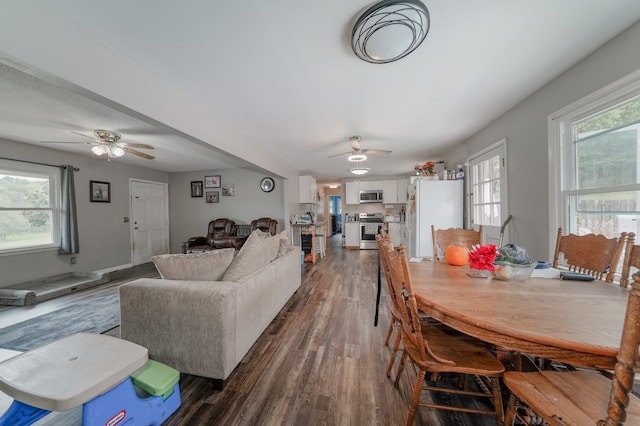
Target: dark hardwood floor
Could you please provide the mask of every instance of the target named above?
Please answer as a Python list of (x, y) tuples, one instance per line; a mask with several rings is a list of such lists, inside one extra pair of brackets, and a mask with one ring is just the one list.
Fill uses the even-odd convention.
[[(181, 374), (182, 406), (164, 425), (401, 425), (405, 423), (409, 391), (404, 379), (398, 390), (384, 374), (391, 350), (383, 344), (389, 321), (388, 305), (389, 301), (384, 282), (378, 326), (374, 327), (375, 300), (377, 285), (377, 250), (360, 251), (342, 249), (340, 234), (330, 238), (326, 256), (315, 265), (307, 264), (301, 267), (302, 285), (255, 344), (227, 381), (223, 391), (215, 391), (209, 379)], [(140, 276), (159, 276), (151, 263), (112, 274), (110, 282), (102, 286), (41, 303), (32, 307), (0, 307), (0, 327), (65, 307), (102, 293)], [(416, 424), (429, 425), (496, 425), (492, 416), (445, 412), (419, 408)], [(117, 327), (108, 334), (119, 336)]]

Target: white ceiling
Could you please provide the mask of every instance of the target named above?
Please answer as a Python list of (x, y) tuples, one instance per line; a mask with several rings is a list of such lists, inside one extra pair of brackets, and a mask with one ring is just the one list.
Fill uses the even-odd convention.
[[(349, 151), (348, 136), (361, 135), (363, 148), (393, 150), (389, 156), (370, 156), (366, 163), (377, 176), (409, 174), (415, 163), (433, 159), (479, 130), (640, 18), (640, 3), (636, 0), (502, 0), (470, 1), (423, 0), (430, 12), (432, 28), (417, 51), (397, 62), (381, 65), (365, 63), (354, 56), (348, 40), (353, 23), (372, 0), (334, 0), (303, 2), (290, 0), (227, 2), (186, 0), (170, 1), (4, 0), (0, 20), (0, 61), (23, 70), (28, 74), (0, 65), (0, 138), (41, 145), (43, 141), (85, 141), (71, 132), (101, 128), (121, 132), (125, 141), (152, 144), (157, 158), (151, 161), (128, 156), (120, 160), (168, 171), (207, 170), (246, 166), (240, 157), (277, 174), (281, 163), (323, 181), (349, 177), (347, 157), (328, 159), (330, 155)], [(57, 149), (90, 151), (87, 144), (46, 144)], [(151, 80), (159, 90), (145, 90)], [(167, 93), (180, 94), (169, 99)]]

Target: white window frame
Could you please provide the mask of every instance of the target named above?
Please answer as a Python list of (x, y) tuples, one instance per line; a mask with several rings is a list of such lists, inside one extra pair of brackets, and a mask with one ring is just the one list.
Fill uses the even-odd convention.
[[(51, 217), (52, 239), (52, 243), (48, 244), (41, 244), (4, 249), (0, 249), (0, 256), (39, 251), (58, 249), (60, 238), (60, 226), (61, 202), (60, 173), (59, 169), (55, 167), (26, 163), (19, 163), (15, 161), (0, 160), (0, 171), (4, 174), (9, 174), (26, 177), (48, 177), (49, 181), (49, 190)], [(0, 205), (0, 211), (14, 209), (5, 209)]]
[[(507, 163), (507, 139), (504, 138), (475, 153), (468, 157), (465, 163), (466, 171), (466, 222), (467, 228), (471, 228), (478, 229), (479, 224), (474, 222), (473, 205), (471, 191), (472, 182), (471, 163), (474, 162), (486, 160), (498, 154), (501, 160), (500, 185), (500, 204), (501, 224), (505, 221), (509, 214), (508, 194)], [(498, 243), (500, 226), (483, 225), (483, 243)], [(508, 228), (505, 237), (505, 241), (509, 241)]]
[[(567, 129), (567, 124), (588, 116), (625, 101), (640, 94), (640, 69), (551, 114), (547, 117), (548, 131), (549, 207), (549, 253), (551, 259), (555, 249), (557, 230), (560, 226), (567, 230), (569, 211), (569, 205), (567, 191), (577, 192), (574, 181), (575, 177), (571, 145), (571, 128)], [(628, 185), (624, 188), (629, 189)]]

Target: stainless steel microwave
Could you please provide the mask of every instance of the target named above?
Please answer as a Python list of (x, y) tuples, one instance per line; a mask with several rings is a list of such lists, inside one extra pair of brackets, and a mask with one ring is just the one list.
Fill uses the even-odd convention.
[(359, 195), (360, 203), (383, 203), (383, 195), (382, 191), (378, 190), (366, 190), (364, 191), (360, 191)]

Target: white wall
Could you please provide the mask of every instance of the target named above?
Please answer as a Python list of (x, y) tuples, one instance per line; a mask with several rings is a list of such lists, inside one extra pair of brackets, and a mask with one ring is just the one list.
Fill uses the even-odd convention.
[(509, 225), (511, 241), (526, 248), (533, 259), (547, 260), (553, 257), (549, 250), (558, 229), (551, 229), (549, 221), (548, 180), (547, 116), (565, 106), (640, 68), (640, 56), (637, 51), (640, 44), (640, 22), (628, 29), (526, 99), (466, 141), (467, 155), (477, 152), (503, 138), (507, 138), (508, 186), (509, 209), (514, 218)]
[[(278, 232), (288, 227), (288, 213), (284, 209), (288, 181), (275, 176), (247, 169), (233, 169), (227, 170), (175, 173), (169, 174), (170, 224), (171, 253), (179, 253), (181, 249), (181, 243), (194, 236), (206, 236), (208, 224), (211, 220), (218, 218), (229, 218), (240, 224), (250, 224), (252, 220), (262, 217), (268, 217), (278, 220)], [(204, 198), (192, 198), (190, 194), (190, 181), (201, 181), (208, 175), (220, 175), (222, 186), (229, 184), (234, 184), (234, 196), (222, 196), (221, 188), (204, 190), (220, 192), (219, 203), (206, 203)], [(258, 185), (265, 176), (273, 177), (275, 184), (274, 190), (267, 193), (263, 192)]]
[[(168, 182), (168, 174), (141, 167), (126, 166), (116, 160), (108, 162), (104, 160), (31, 145), (2, 140), (0, 144), (2, 157), (59, 165), (70, 164), (81, 169), (75, 173), (75, 180), (78, 214), (79, 238), (80, 253), (72, 256), (78, 261), (75, 265), (70, 264), (70, 255), (58, 255), (57, 249), (24, 254), (0, 255), (0, 286), (37, 279), (70, 272), (85, 272), (118, 269), (132, 264), (130, 223), (124, 223), (124, 217), (130, 217), (129, 200), (129, 178), (158, 182)], [(89, 198), (89, 180), (107, 181), (111, 183), (111, 203), (90, 203)]]

